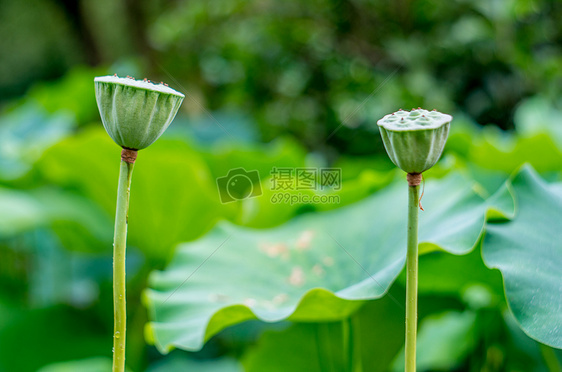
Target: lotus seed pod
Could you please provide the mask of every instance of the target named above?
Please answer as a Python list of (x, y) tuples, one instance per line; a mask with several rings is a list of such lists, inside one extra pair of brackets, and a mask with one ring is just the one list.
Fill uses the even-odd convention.
[(443, 151), (447, 138), (452, 116), (435, 111), (429, 111), (419, 108), (411, 111), (405, 111), (401, 110), (385, 116), (377, 122), (387, 153), (394, 164), (406, 172), (413, 174), (419, 174), (431, 168), (439, 159)]
[(146, 148), (158, 139), (168, 127), (176, 115), (185, 96), (164, 84), (154, 84), (147, 80), (138, 81), (130, 77), (123, 78), (115, 76), (108, 76), (94, 78), (97, 104), (104, 127), (112, 139), (120, 146), (126, 149), (139, 150)]

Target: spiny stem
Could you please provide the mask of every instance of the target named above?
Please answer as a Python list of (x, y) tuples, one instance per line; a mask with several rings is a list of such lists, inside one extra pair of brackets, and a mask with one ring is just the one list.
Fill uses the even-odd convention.
[(409, 186), (408, 216), (407, 247), (407, 273), (406, 296), (406, 330), (405, 353), (405, 372), (416, 372), (416, 345), (417, 323), (417, 302), (418, 280), (418, 227), (419, 185), (417, 186)]
[(125, 372), (125, 367), (126, 322), (126, 272), (125, 268), (127, 231), (130, 187), (134, 164), (121, 160), (118, 188), (114, 237), (113, 276), (114, 320), (113, 372)]

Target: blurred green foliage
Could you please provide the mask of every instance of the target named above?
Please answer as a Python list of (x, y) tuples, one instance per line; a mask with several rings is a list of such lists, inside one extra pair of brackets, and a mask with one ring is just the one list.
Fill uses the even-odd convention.
[[(0, 34), (13, 35), (0, 41), (0, 49), (6, 58), (0, 58), (0, 100), (16, 96), (26, 90), (36, 78), (60, 77), (72, 62), (113, 64), (110, 73), (145, 74), (153, 80), (166, 80), (189, 94), (185, 107), (193, 115), (220, 110), (241, 112), (252, 117), (260, 129), (260, 137), (267, 141), (286, 133), (296, 136), (308, 148), (335, 157), (338, 150), (348, 153), (367, 154), (377, 151), (371, 143), (380, 143), (376, 131), (369, 127), (373, 120), (400, 107), (435, 107), (445, 112), (464, 113), (480, 124), (493, 123), (505, 129), (513, 128), (515, 108), (526, 98), (541, 94), (554, 101), (561, 93), (562, 32), (558, 26), (562, 13), (562, 5), (556, 0), (459, 0), (444, 2), (432, 0), (408, 1), (393, 3), (357, 0), (273, 1), (207, 0), (181, 1), (103, 1), (92, 4), (85, 2), (34, 0), (34, 8), (18, 2), (4, 2), (0, 11)], [(50, 107), (57, 106), (57, 97), (46, 97), (39, 88), (34, 93), (49, 101)], [(50, 30), (37, 34), (36, 29)], [(40, 11), (50, 16), (39, 17)]]
[[(165, 81), (187, 95), (181, 111), (164, 138), (140, 153), (132, 184), (128, 261), (128, 363), (131, 371), (206, 371), (343, 370), (351, 360), (362, 360), (365, 372), (400, 369), (404, 322), (399, 305), (404, 299), (404, 274), (374, 261), (401, 254), (391, 242), (399, 225), (369, 229), (369, 223), (402, 213), (388, 196), (400, 193), (396, 185), (403, 177), (386, 157), (374, 121), (399, 107), (434, 107), (455, 116), (443, 158), (427, 175), (426, 214), (449, 233), (427, 229), (420, 265), (420, 370), (560, 371), (561, 352), (534, 340), (559, 346), (553, 328), (535, 329), (527, 306), (555, 307), (543, 294), (556, 293), (556, 270), (513, 277), (505, 260), (506, 236), (515, 236), (521, 250), (537, 245), (528, 231), (554, 229), (522, 267), (544, 258), (551, 266), (560, 259), (558, 231), (543, 220), (558, 221), (562, 150), (562, 28), (562, 3), (554, 0), (481, 0), (372, 2), (364, 0), (264, 1), (217, 0), (167, 1), (63, 1), (33, 0), (29, 2), (0, 1), (0, 372), (106, 371), (110, 362), (112, 325), (111, 247), (119, 152), (101, 126), (93, 92), (93, 76), (116, 73)], [(254, 320), (230, 325), (256, 316), (239, 305), (227, 317), (213, 317), (217, 309), (203, 306), (209, 298), (210, 282), (229, 283), (240, 296), (250, 287), (256, 300), (286, 289), (285, 272), (251, 255), (249, 243), (278, 234), (298, 237), (305, 222), (332, 219), (328, 226), (362, 261), (376, 265), (387, 278), (376, 298), (365, 296), (359, 301), (342, 300), (325, 291), (306, 286), (295, 291), (293, 306), (307, 290), (316, 291), (289, 320), (270, 324)], [(218, 222), (232, 230), (237, 244), (228, 261), (210, 260), (207, 276), (202, 268), (198, 293), (190, 279), (167, 316), (194, 313), (201, 317), (172, 334), (204, 349), (198, 352), (174, 351), (163, 357), (151, 343), (156, 341), (143, 295), (152, 269), (179, 271), (165, 286), (185, 279), (208, 241), (216, 239)], [(341, 167), (343, 189), (327, 192), (340, 197), (340, 204), (271, 204), (271, 171), (273, 167)], [(221, 205), (215, 180), (237, 167), (259, 171), (263, 196)], [(340, 250), (336, 276), (314, 284), (334, 291), (351, 287), (369, 276)], [(435, 202), (436, 186), (453, 178), (465, 180), (460, 194), (441, 192), (453, 205)], [(524, 173), (506, 183), (511, 174), (528, 162), (541, 176)], [(541, 312), (542, 325), (559, 323), (559, 314)], [(369, 234), (385, 248), (376, 250), (362, 239)], [(492, 234), (477, 240), (486, 217)], [(452, 254), (434, 250), (448, 246), (465, 247)], [(385, 215), (369, 204), (386, 200)], [(361, 218), (346, 218), (353, 209), (362, 209)], [(528, 190), (548, 188), (544, 196)], [(455, 216), (472, 224), (453, 223)], [(246, 275), (248, 284), (234, 279)], [(483, 213), (491, 204), (497, 209)]]

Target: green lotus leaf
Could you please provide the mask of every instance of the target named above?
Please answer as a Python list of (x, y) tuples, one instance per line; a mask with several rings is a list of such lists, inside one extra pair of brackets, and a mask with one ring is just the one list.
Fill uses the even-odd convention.
[(187, 371), (206, 372), (243, 372), (242, 368), (236, 360), (227, 357), (223, 357), (215, 359), (207, 359), (200, 361), (172, 354), (171, 355), (149, 366), (145, 372), (183, 372)]
[[(147, 328), (147, 333), (162, 353), (174, 347), (190, 350), (199, 350), (205, 341), (224, 328), (251, 319), (274, 322), (286, 319), (313, 322), (339, 320), (349, 316), (366, 300), (379, 298), (384, 295), (403, 267), (405, 260), (405, 223), (407, 183), (403, 180), (355, 204), (331, 211), (300, 216), (281, 226), (264, 230), (246, 228), (223, 223), (199, 240), (179, 246), (167, 270), (153, 272), (149, 280), (149, 288), (145, 293), (145, 302), (149, 309), (151, 320)], [(426, 211), (420, 215), (420, 241), (425, 250), (441, 249), (460, 254), (470, 252), (481, 235), (484, 224), (487, 206), (479, 195), (473, 191), (473, 183), (456, 173), (441, 180), (427, 182), (423, 203)]]
[[(393, 297), (387, 295), (379, 300), (368, 302), (352, 315), (351, 319), (345, 319), (339, 322), (323, 323), (295, 323), (286, 328), (280, 325), (275, 329), (264, 332), (256, 346), (248, 349), (242, 357), (242, 362), (247, 372), (280, 372), (289, 370), (313, 372), (334, 371), (347, 371), (350, 357), (356, 368), (361, 365), (363, 371), (376, 372), (388, 372), (393, 359), (403, 346), (404, 316), (403, 311), (399, 305), (393, 301)], [(395, 295), (403, 292), (403, 288), (397, 290), (394, 285), (390, 291)], [(346, 343), (344, 339), (349, 339), (351, 346)]]
[(551, 185), (544, 182), (531, 167), (525, 167), (508, 182), (510, 196), (504, 191), (504, 198), (514, 197), (517, 208), (515, 215), (510, 222), (501, 221), (489, 222), (482, 249), (483, 257), (487, 266), (499, 269), (503, 276), (506, 295), (510, 309), (524, 331), (531, 337), (553, 347), (562, 348), (562, 231), (561, 227), (562, 215), (562, 189), (559, 184)]
[[(149, 148), (145, 157), (141, 152), (136, 164), (143, 163), (135, 171), (136, 187), (132, 188), (130, 209), (135, 211), (133, 217), (129, 218), (129, 245), (138, 247), (152, 260), (163, 262), (167, 261), (171, 255), (172, 249), (178, 242), (194, 239), (211, 228), (219, 217), (229, 217), (235, 213), (228, 205), (222, 205), (218, 198), (215, 184), (205, 164), (197, 153), (183, 142), (163, 139)], [(83, 131), (78, 135), (67, 139), (49, 149), (37, 165), (37, 169), (48, 182), (66, 188), (72, 188), (98, 205), (105, 213), (110, 221), (114, 218), (116, 183), (118, 168), (119, 151), (100, 127)], [(106, 250), (111, 250), (111, 223), (106, 246)], [(83, 152), (92, 155), (79, 157), (74, 155)], [(201, 212), (197, 214), (193, 213), (194, 209)], [(185, 224), (190, 225), (189, 229), (185, 229)]]
[[(462, 313), (455, 311), (450, 311), (430, 316), (426, 318), (421, 322), (417, 342), (417, 371), (449, 371), (456, 370), (461, 362), (474, 350), (478, 341), (475, 328), (476, 317), (476, 313), (469, 310)], [(393, 365), (392, 371), (399, 372), (404, 370), (404, 348), (397, 356)]]
[(46, 217), (44, 211), (38, 201), (33, 197), (27, 193), (17, 190), (0, 187), (0, 237), (10, 236), (27, 230), (35, 228), (46, 223)]
[(112, 362), (111, 359), (103, 357), (93, 357), (93, 358), (78, 360), (71, 361), (67, 361), (49, 365), (40, 369), (38, 372), (71, 372), (75, 371), (88, 372), (105, 372), (111, 370), (112, 366)]
[(281, 372), (292, 370), (312, 372), (335, 371), (347, 371), (346, 355), (343, 355), (344, 348), (343, 341), (342, 322), (333, 322), (331, 323), (297, 323), (284, 330), (271, 330), (264, 333), (257, 346), (249, 351), (244, 357), (243, 363), (246, 372), (258, 372), (262, 371), (275, 372)]
[[(50, 227), (57, 233), (62, 244), (77, 250), (86, 250), (100, 246), (96, 243), (105, 242), (104, 238), (111, 235), (111, 222), (99, 207), (86, 198), (51, 188), (42, 188), (30, 191), (24, 191), (0, 187), (0, 238), (10, 237), (39, 228)], [(66, 244), (71, 236), (75, 238), (72, 244)]]

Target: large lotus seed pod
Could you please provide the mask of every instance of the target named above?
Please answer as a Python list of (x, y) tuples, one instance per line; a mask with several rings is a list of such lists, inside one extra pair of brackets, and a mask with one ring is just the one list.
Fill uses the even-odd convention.
[(401, 110), (385, 116), (377, 122), (387, 153), (394, 164), (408, 173), (419, 174), (429, 169), (439, 160), (446, 142), (452, 116), (435, 111), (429, 111), (419, 108), (411, 111), (405, 111)]
[(129, 77), (122, 78), (115, 76), (108, 76), (94, 78), (97, 104), (100, 112), (103, 124), (107, 132), (116, 143), (126, 149), (138, 150), (146, 148), (159, 138), (173, 120), (185, 96), (164, 84), (154, 84), (147, 80), (139, 81)]

